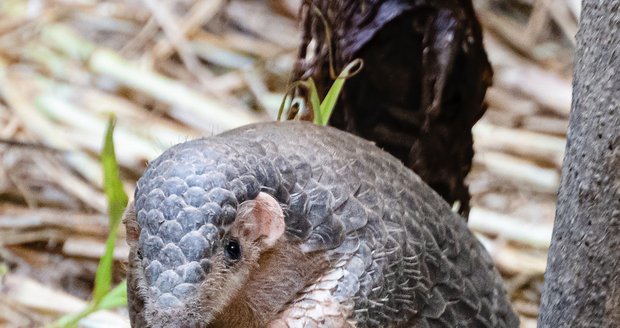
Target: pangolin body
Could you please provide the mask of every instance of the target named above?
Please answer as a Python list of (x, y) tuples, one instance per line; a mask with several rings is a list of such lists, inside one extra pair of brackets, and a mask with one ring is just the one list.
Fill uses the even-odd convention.
[[(125, 218), (131, 250), (128, 277), (130, 312), (133, 326), (170, 327), (233, 327), (241, 325), (265, 327), (518, 327), (518, 321), (509, 304), (501, 280), (489, 256), (458, 215), (416, 175), (393, 157), (367, 141), (332, 128), (297, 122), (277, 122), (246, 126), (219, 135), (187, 142), (172, 147), (151, 163), (138, 183), (133, 204)], [(241, 208), (251, 203), (256, 214), (271, 223), (243, 216)], [(281, 233), (274, 218), (281, 214), (284, 224)]]

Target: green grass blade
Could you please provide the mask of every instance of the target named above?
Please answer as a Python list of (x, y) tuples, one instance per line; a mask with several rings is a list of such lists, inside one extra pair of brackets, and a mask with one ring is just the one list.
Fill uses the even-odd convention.
[(334, 108), (336, 104), (343, 87), (345, 83), (348, 78), (354, 75), (361, 70), (363, 65), (362, 60), (356, 59), (350, 63), (346, 66), (332, 85), (320, 106), (320, 116), (321, 120), (317, 121), (315, 115), (315, 123), (322, 126), (326, 126), (328, 123)]
[(98, 304), (91, 303), (82, 311), (64, 316), (50, 326), (56, 328), (57, 327), (68, 328), (77, 327), (80, 320), (95, 312), (102, 310), (106, 310), (127, 305), (127, 290), (126, 281), (124, 281), (104, 295)]
[(113, 252), (116, 239), (116, 232), (121, 220), (122, 215), (128, 201), (128, 197), (124, 191), (122, 181), (120, 180), (118, 164), (116, 160), (113, 139), (113, 134), (115, 123), (115, 119), (111, 116), (108, 126), (105, 138), (105, 142), (101, 156), (101, 162), (104, 172), (104, 189), (108, 202), (110, 232), (106, 244), (105, 252), (101, 259), (96, 273), (95, 282), (95, 287), (93, 295), (93, 300), (96, 305), (103, 298), (110, 289), (112, 277)]
[(292, 84), (289, 89), (286, 93), (282, 101), (278, 112), (277, 121), (281, 121), (284, 110), (287, 105), (287, 101), (288, 101), (293, 99), (288, 96), (293, 94), (293, 90), (298, 87), (301, 86), (306, 89), (309, 93), (310, 99), (310, 104), (312, 107), (314, 115), (314, 123), (320, 122), (321, 113), (320, 112), (320, 100), (315, 82), (311, 77), (309, 80), (303, 81), (297, 81)]
[(290, 107), (291, 99), (291, 98), (288, 93), (286, 94), (285, 94), (280, 105), (276, 119), (276, 121), (280, 121), (282, 120), (282, 116), (284, 113), (284, 109), (288, 107)]
[(309, 78), (306, 82), (306, 86), (310, 94), (310, 104), (312, 107), (314, 115), (314, 123), (319, 125), (322, 120), (321, 107), (320, 109), (321, 104), (316, 85), (313, 79)]
[(85, 309), (77, 313), (69, 314), (64, 316), (55, 322), (49, 327), (55, 327), (70, 328), (77, 327), (79, 320), (86, 317), (97, 310), (94, 304), (89, 304)]
[(283, 120), (282, 119), (282, 115), (284, 114), (284, 109), (287, 108), (287, 103), (288, 103), (290, 107), (290, 104), (293, 100), (294, 90), (303, 82), (297, 81), (288, 87), (288, 88), (282, 100), (278, 113), (276, 120), (279, 121)]
[(110, 229), (104, 254), (100, 260), (95, 279), (95, 286), (93, 294), (93, 300), (89, 303), (87, 307), (78, 313), (69, 314), (64, 316), (52, 324), (51, 327), (77, 327), (79, 321), (83, 318), (97, 311), (127, 305), (126, 281), (125, 281), (111, 290), (112, 274), (113, 254), (116, 238), (116, 232), (120, 223), (123, 213), (128, 201), (128, 197), (124, 191), (122, 181), (120, 180), (119, 169), (116, 159), (113, 141), (113, 134), (115, 123), (115, 119), (111, 115), (105, 137), (103, 150), (101, 156), (101, 162), (104, 173), (104, 191), (108, 200), (109, 210), (109, 223)]
[(127, 288), (126, 281), (124, 281), (118, 285), (107, 293), (101, 300), (98, 305), (98, 310), (105, 310), (127, 305)]

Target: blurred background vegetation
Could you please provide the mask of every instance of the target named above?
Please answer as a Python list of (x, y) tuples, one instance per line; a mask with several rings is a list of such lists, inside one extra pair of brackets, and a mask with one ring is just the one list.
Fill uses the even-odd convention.
[[(131, 199), (135, 182), (148, 163), (170, 145), (252, 122), (274, 119), (287, 88), (299, 41), (297, 9), (301, 0), (0, 0), (0, 326), (26, 327), (47, 325), (60, 316), (82, 310), (90, 300), (99, 258), (103, 255), (108, 231), (107, 206), (99, 158), (110, 112), (117, 116), (115, 146), (124, 188)], [(474, 129), (475, 150), (474, 167), (468, 179), (473, 197), (469, 223), (492, 255), (504, 277), (513, 304), (523, 319), (522, 327), (534, 327), (550, 238), (571, 99), (572, 58), (581, 0), (473, 0), (484, 29), (485, 44), (495, 71), (494, 86), (487, 92), (488, 111)], [(80, 321), (83, 327), (118, 327), (129, 326), (125, 308), (99, 313)], [(114, 254), (114, 285), (122, 280), (128, 249), (121, 226)]]

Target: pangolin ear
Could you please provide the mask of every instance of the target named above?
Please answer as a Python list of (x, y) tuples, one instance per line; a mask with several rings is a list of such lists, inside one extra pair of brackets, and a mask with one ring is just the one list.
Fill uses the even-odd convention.
[(126, 229), (126, 238), (127, 242), (130, 246), (134, 245), (138, 241), (140, 233), (140, 228), (137, 221), (134, 204), (133, 202), (128, 204), (123, 215), (122, 221), (125, 225)]
[(262, 240), (263, 245), (267, 248), (273, 247), (277, 241), (283, 234), (285, 230), (284, 214), (281, 207), (275, 198), (264, 192), (260, 192), (254, 200), (246, 201), (239, 206), (238, 213), (232, 228), (232, 233), (239, 237), (246, 238), (251, 241)]

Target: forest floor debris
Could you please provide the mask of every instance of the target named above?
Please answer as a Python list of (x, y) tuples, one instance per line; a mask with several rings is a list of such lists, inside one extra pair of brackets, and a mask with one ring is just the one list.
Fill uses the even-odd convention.
[[(228, 1), (173, 0), (163, 9), (155, 1), (121, 0), (60, 0), (44, 1), (8, 0), (0, 2), (0, 294), (0, 326), (39, 326), (85, 305), (93, 283), (98, 258), (102, 253), (107, 233), (101, 168), (98, 159), (109, 112), (117, 116), (116, 149), (127, 193), (132, 195), (134, 184), (149, 160), (173, 144), (251, 122), (274, 118), (287, 87), (300, 36), (294, 11), (300, 0)], [(468, 179), (473, 197), (470, 225), (490, 251), (504, 277), (514, 305), (526, 328), (535, 326), (565, 142), (571, 99), (572, 55), (580, 1), (475, 0), (476, 9), (485, 30), (485, 42), (495, 73), (494, 85), (487, 94), (488, 111), (474, 130), (476, 154), (473, 169)], [(81, 324), (86, 327), (128, 325), (123, 309), (91, 316)], [(127, 251), (120, 228), (116, 279), (122, 279), (123, 259)]]

